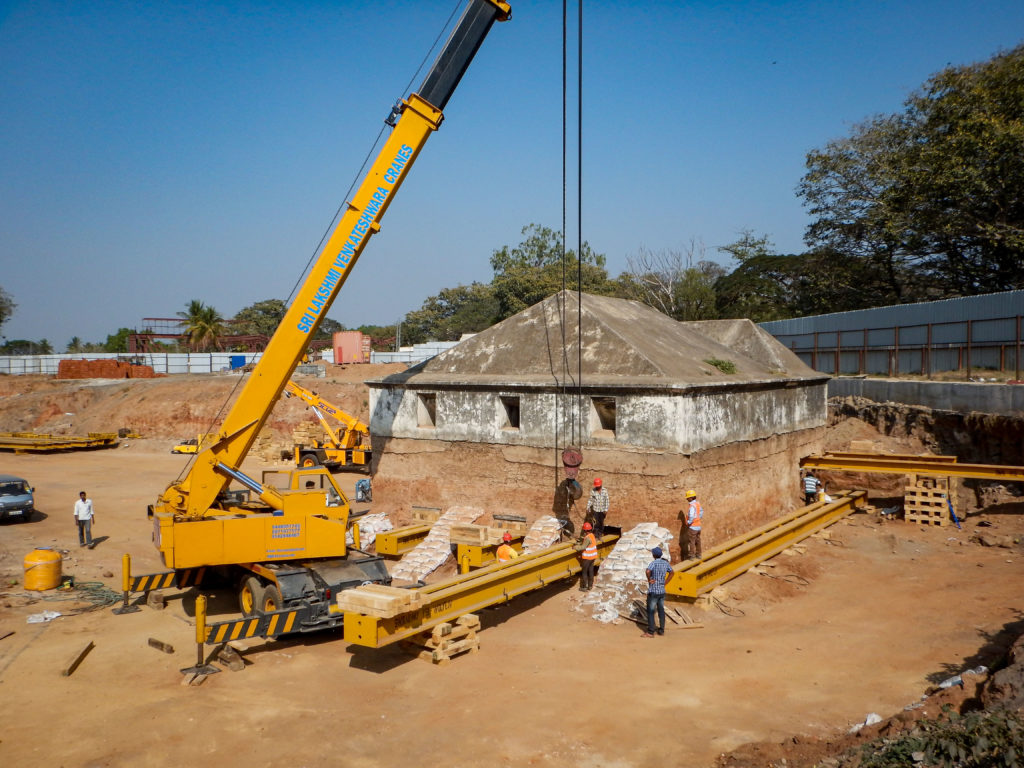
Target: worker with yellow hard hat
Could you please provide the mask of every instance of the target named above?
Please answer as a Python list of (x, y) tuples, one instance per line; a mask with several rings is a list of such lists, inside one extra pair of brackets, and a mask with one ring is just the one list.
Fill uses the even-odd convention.
[(688, 505), (683, 517), (684, 527), (683, 536), (681, 536), (681, 556), (684, 561), (694, 557), (699, 560), (702, 556), (701, 536), (703, 511), (695, 490), (691, 489), (686, 491), (686, 497)]
[(510, 532), (504, 532), (502, 539), (502, 544), (496, 549), (496, 557), (499, 562), (507, 562), (517, 558), (519, 553), (511, 546), (512, 538)]

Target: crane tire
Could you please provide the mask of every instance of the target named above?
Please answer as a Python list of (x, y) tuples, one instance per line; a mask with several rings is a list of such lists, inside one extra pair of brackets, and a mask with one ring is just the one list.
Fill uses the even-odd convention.
[(320, 465), (316, 455), (312, 453), (306, 453), (301, 455), (300, 460), (300, 465), (303, 467), (314, 467)]
[(257, 596), (257, 610), (262, 613), (267, 613), (283, 609), (283, 601), (280, 589), (276, 584), (271, 583), (263, 586)]
[(255, 614), (258, 608), (263, 587), (260, 581), (256, 576), (249, 575), (243, 577), (239, 583), (238, 594), (239, 608), (244, 616), (251, 616)]

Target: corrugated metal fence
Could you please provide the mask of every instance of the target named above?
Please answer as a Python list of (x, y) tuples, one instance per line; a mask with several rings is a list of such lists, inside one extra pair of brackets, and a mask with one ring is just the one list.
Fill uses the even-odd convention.
[(212, 373), (226, 371), (256, 362), (263, 353), (216, 353), (159, 353), (130, 355), (121, 353), (92, 353), (12, 356), (0, 356), (0, 374), (19, 375), (34, 374), (57, 375), (60, 360), (114, 360), (152, 366), (155, 373), (171, 374), (184, 373)]
[(968, 378), (977, 368), (1011, 372), (1016, 380), (1021, 378), (1022, 316), (1024, 312), (1024, 289), (1000, 293), (907, 305), (900, 305), (762, 323), (763, 327), (814, 369), (831, 374), (918, 374), (928, 377), (940, 371), (963, 371)]

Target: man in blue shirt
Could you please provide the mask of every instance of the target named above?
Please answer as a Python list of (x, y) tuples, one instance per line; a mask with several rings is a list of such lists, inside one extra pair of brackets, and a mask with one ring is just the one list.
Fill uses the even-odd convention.
[(644, 638), (653, 637), (655, 632), (654, 621), (654, 613), (657, 609), (659, 621), (658, 635), (664, 635), (665, 621), (665, 610), (664, 606), (665, 594), (665, 584), (675, 574), (668, 561), (662, 558), (663, 553), (660, 547), (654, 547), (651, 552), (654, 559), (646, 568), (646, 575), (648, 582), (647, 605), (647, 630), (643, 633)]

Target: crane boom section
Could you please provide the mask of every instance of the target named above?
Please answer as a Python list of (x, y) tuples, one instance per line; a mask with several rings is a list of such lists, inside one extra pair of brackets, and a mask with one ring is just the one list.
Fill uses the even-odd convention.
[(224, 420), (213, 443), (199, 452), (190, 471), (180, 482), (170, 484), (154, 507), (154, 512), (185, 520), (200, 520), (213, 511), (218, 496), (226, 489), (232, 477), (223, 468), (239, 468), (339, 291), (372, 236), (380, 229), (380, 221), (431, 133), (439, 127), (444, 117), (441, 111), (492, 24), (509, 16), (509, 5), (498, 0), (471, 0), (417, 93), (412, 93), (399, 107), (400, 114), (389, 137), (347, 207), (245, 385)]
[[(316, 393), (302, 387), (293, 381), (289, 381), (286, 386), (285, 394), (299, 398), (313, 409), (334, 443), (340, 447), (349, 448), (356, 446), (364, 439), (369, 439), (369, 427), (363, 422), (324, 399)], [(326, 413), (345, 426), (344, 434), (339, 434), (323, 417), (322, 413)]]

